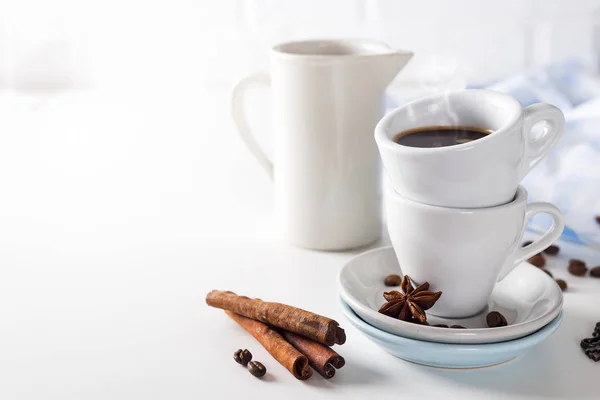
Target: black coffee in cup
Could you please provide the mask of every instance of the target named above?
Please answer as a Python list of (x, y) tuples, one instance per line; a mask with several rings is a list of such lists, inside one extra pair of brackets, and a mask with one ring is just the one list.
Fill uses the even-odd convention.
[(427, 126), (412, 129), (398, 133), (393, 138), (394, 142), (404, 146), (426, 148), (451, 146), (470, 142), (487, 136), (493, 132), (487, 129), (469, 126)]

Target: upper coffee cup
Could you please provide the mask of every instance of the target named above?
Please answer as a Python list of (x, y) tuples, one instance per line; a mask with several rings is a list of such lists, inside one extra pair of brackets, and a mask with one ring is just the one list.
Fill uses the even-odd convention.
[[(518, 101), (509, 95), (494, 91), (477, 89), (455, 91), (421, 98), (396, 109), (382, 119), (375, 128), (375, 137), (384, 166), (391, 180), (392, 185), (399, 194), (411, 200), (427, 204), (446, 207), (473, 208), (490, 207), (508, 203), (514, 198), (519, 182), (537, 164), (556, 142), (564, 130), (564, 117), (561, 111), (552, 105), (540, 103), (523, 108)], [(440, 130), (441, 136), (449, 127), (458, 127), (487, 133), (477, 139), (440, 147), (419, 147), (404, 145), (398, 138), (404, 133), (413, 134), (421, 130)], [(430, 143), (435, 146), (440, 143)]]

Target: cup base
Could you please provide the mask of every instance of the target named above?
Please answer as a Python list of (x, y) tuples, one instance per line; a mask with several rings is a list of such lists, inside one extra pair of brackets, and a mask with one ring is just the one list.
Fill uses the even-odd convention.
[(299, 248), (316, 251), (331, 252), (344, 252), (354, 250), (363, 250), (377, 243), (381, 240), (381, 235), (375, 235), (359, 241), (344, 241), (328, 243), (316, 242), (312, 242), (296, 240), (293, 238), (286, 238), (286, 242), (289, 244)]
[(489, 305), (485, 304), (484, 306), (474, 313), (470, 312), (464, 313), (448, 311), (439, 311), (435, 310), (435, 306), (431, 309), (427, 311), (427, 314), (438, 317), (442, 318), (455, 319), (462, 319), (471, 318), (479, 315), (487, 311)]

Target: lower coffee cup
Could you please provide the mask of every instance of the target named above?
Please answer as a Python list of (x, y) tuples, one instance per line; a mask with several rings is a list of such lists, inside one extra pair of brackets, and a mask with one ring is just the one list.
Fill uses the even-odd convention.
[[(506, 204), (487, 208), (465, 209), (434, 206), (416, 202), (401, 196), (392, 189), (388, 189), (387, 208), (387, 221), (390, 238), (403, 274), (408, 275), (417, 283), (430, 282), (430, 290), (443, 292), (442, 297), (429, 312), (434, 315), (452, 318), (462, 318), (476, 314), (484, 309), (496, 283), (504, 278), (519, 264), (543, 250), (559, 238), (564, 228), (563, 216), (557, 207), (549, 203), (537, 202), (527, 204), (527, 191), (520, 185), (513, 200)], [(528, 221), (537, 213), (546, 213), (552, 217), (553, 223), (549, 230), (537, 240), (525, 247), (519, 246)]]

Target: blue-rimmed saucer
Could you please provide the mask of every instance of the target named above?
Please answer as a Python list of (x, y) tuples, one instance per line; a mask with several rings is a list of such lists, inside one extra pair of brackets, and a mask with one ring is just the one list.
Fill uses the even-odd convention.
[(351, 324), (387, 352), (401, 359), (428, 366), (457, 369), (486, 367), (503, 363), (513, 359), (545, 340), (558, 328), (562, 320), (562, 312), (552, 321), (547, 325), (533, 334), (514, 340), (498, 343), (476, 344), (451, 344), (430, 342), (411, 339), (391, 334), (378, 329), (368, 324), (358, 317), (344, 301), (340, 299), (342, 311)]

